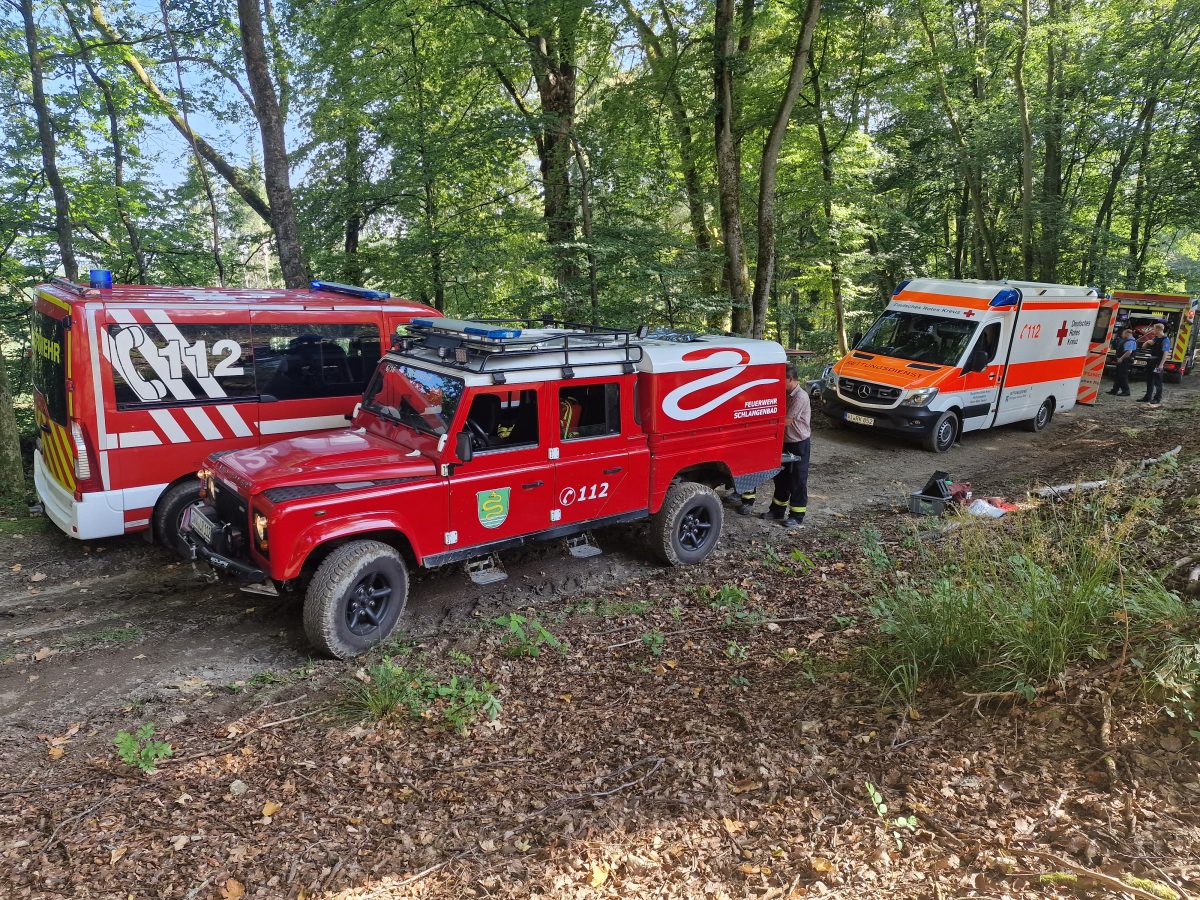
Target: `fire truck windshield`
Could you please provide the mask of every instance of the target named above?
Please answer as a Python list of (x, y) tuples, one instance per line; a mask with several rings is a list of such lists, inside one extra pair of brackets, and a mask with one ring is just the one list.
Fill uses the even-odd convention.
[(855, 349), (863, 352), (943, 366), (952, 366), (958, 364), (977, 327), (977, 323), (946, 317), (891, 310), (884, 313), (875, 323)]
[(377, 369), (364, 395), (363, 408), (391, 421), (437, 436), (447, 434), (464, 389), (463, 380), (439, 373), (385, 360)]

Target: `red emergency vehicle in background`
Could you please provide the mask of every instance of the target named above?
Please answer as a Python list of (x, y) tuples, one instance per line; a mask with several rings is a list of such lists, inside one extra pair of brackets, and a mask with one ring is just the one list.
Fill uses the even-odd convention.
[[(1139, 346), (1133, 357), (1132, 375), (1145, 376), (1149, 367), (1150, 352), (1141, 347), (1152, 338), (1154, 324), (1161, 323), (1171, 341), (1171, 353), (1164, 361), (1164, 379), (1179, 384), (1195, 367), (1200, 339), (1196, 322), (1200, 301), (1187, 295), (1115, 290), (1109, 295), (1117, 305), (1114, 335), (1119, 336), (1125, 328), (1131, 329)], [(1115, 347), (1108, 353), (1107, 366), (1114, 368), (1119, 354)]]
[[(651, 546), (667, 564), (696, 564), (713, 552), (724, 516), (715, 487), (749, 491), (776, 475), (780, 468), (784, 422), (784, 351), (777, 343), (732, 337), (689, 336), (679, 341), (650, 340), (640, 333), (553, 323), (502, 323), (420, 319), (381, 362), (351, 428), (213, 456), (204, 464), (205, 497), (184, 514), (184, 538), (214, 567), (262, 590), (307, 583), (303, 622), (309, 639), (319, 650), (339, 658), (359, 654), (391, 633), (407, 600), (409, 567), (478, 560), (529, 541), (565, 538), (602, 526), (651, 517)], [(494, 564), (474, 570), (476, 581), (498, 580)]]
[(180, 548), (178, 530), (181, 513), (198, 495), (197, 467), (209, 454), (253, 446), (295, 434), (343, 427), (394, 331), (414, 318), (441, 315), (425, 305), (392, 299), (388, 293), (314, 280), (311, 290), (264, 290), (131, 286), (96, 289), (57, 280), (37, 287), (31, 313), (35, 417), (40, 432), (34, 458), (35, 487), (48, 516), (69, 536), (84, 540), (153, 528), (155, 539)]

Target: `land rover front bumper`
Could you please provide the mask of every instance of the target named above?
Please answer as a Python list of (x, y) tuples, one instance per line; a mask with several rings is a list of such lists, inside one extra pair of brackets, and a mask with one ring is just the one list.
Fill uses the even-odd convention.
[(246, 537), (231, 523), (221, 521), (214, 507), (201, 500), (186, 509), (181, 522), (181, 534), (192, 559), (202, 559), (218, 572), (246, 583), (267, 581), (268, 574), (242, 557)]

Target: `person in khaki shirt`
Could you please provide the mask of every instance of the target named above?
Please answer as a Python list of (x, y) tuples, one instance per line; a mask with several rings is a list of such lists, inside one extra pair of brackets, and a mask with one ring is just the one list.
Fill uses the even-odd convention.
[[(782, 451), (796, 456), (798, 460), (785, 464), (774, 480), (774, 492), (771, 505), (763, 518), (781, 520), (786, 528), (794, 528), (802, 525), (807, 509), (807, 486), (811, 440), (811, 401), (801, 383), (798, 368), (790, 363), (786, 370), (786, 421)], [(744, 515), (752, 514), (755, 495), (751, 493), (741, 495), (742, 505), (737, 511)]]

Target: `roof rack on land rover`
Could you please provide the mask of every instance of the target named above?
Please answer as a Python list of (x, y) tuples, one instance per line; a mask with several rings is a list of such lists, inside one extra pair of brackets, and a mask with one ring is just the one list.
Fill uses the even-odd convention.
[[(561, 369), (563, 379), (574, 377), (576, 367), (620, 365), (626, 373), (632, 373), (644, 354), (639, 342), (647, 336), (647, 326), (640, 326), (636, 331), (561, 321), (546, 317), (539, 320), (503, 319), (458, 320), (454, 319), (414, 319), (408, 326), (409, 334), (395, 338), (392, 348), (403, 352), (426, 353), (434, 356), (438, 363), (478, 374), (490, 373), (495, 384), (505, 383), (507, 373), (553, 368)], [(511, 365), (518, 359), (528, 361), (526, 365)]]

